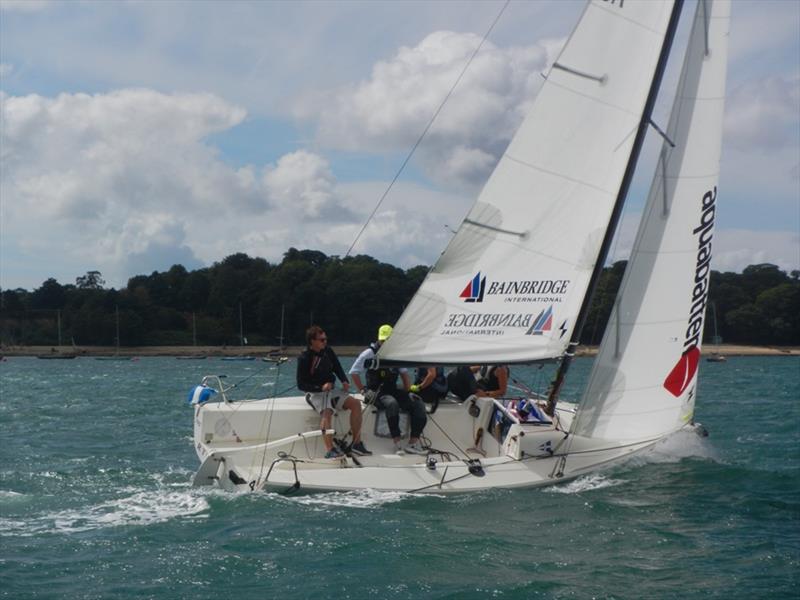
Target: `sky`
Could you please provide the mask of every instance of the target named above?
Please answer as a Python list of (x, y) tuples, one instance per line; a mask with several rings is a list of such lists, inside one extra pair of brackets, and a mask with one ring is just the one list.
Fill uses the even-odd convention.
[[(125, 287), (128, 278), (182, 264), (189, 270), (211, 265), (238, 251), (277, 263), (290, 246), (344, 256), (503, 5), (500, 1), (427, 1), (197, 2), (0, 0), (0, 288), (36, 290), (50, 276), (67, 285), (90, 270), (100, 271), (109, 287)], [(433, 263), (467, 212), (540, 87), (542, 79), (581, 13), (583, 1), (512, 0), (353, 249), (404, 268)], [(740, 272), (748, 264), (771, 262), (788, 271), (800, 268), (800, 0), (733, 0), (722, 167), (713, 262), (715, 270)], [(651, 131), (610, 260), (627, 257), (660, 138)], [(654, 119), (665, 126), (681, 55), (671, 59)], [(687, 0), (676, 45), (682, 51), (695, 1)]]

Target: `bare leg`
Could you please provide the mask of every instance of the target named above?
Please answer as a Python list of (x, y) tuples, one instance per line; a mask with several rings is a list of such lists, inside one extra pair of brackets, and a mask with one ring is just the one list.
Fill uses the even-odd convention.
[(342, 406), (346, 409), (350, 411), (350, 426), (353, 436), (353, 444), (358, 443), (361, 439), (362, 415), (362, 411), (360, 402), (349, 395)]
[[(322, 412), (321, 421), (321, 429), (326, 430), (331, 428), (332, 417), (333, 411), (330, 409), (326, 409)], [(333, 449), (332, 435), (323, 435), (323, 441), (327, 451)]]

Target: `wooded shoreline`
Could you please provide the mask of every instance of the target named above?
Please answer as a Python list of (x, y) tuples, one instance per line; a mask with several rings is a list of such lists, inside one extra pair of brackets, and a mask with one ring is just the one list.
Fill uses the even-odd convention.
[[(281, 349), (274, 346), (154, 346), (120, 347), (118, 353), (115, 347), (95, 346), (76, 347), (68, 346), (3, 346), (0, 350), (0, 356), (9, 357), (43, 356), (55, 358), (60, 355), (82, 357), (112, 356), (131, 357), (204, 357), (213, 358), (250, 356), (258, 358), (270, 356), (280, 356), (295, 357), (305, 348), (300, 346), (291, 346)], [(740, 356), (800, 356), (800, 346), (758, 346), (723, 344), (718, 346), (708, 345), (702, 349), (702, 354), (706, 356), (718, 353), (727, 357)], [(356, 357), (364, 347), (358, 346), (333, 346), (338, 355), (346, 357)], [(597, 351), (597, 346), (579, 346), (577, 356), (594, 356)]]

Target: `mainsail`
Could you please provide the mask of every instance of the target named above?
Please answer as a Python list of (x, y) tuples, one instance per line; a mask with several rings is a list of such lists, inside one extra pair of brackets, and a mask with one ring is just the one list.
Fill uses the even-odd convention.
[(673, 9), (673, 0), (592, 0), (547, 76), (533, 106), (465, 220), (395, 326), (394, 333), (379, 352), (382, 360), (423, 364), (477, 364), (533, 361), (561, 356), (570, 339), (631, 153)]
[(619, 294), (572, 431), (582, 436), (627, 441), (660, 437), (685, 425), (693, 417), (696, 379), (707, 299), (720, 159), (730, 5), (730, 0), (699, 0), (667, 132), (674, 147), (665, 142)]

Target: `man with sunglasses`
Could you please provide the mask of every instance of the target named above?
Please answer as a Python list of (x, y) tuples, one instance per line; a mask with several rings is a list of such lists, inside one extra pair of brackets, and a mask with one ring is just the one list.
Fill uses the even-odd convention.
[[(299, 356), (297, 366), (297, 387), (306, 393), (306, 399), (321, 416), (321, 429), (326, 430), (331, 428), (333, 412), (336, 408), (350, 410), (350, 426), (353, 437), (353, 442), (349, 452), (361, 456), (373, 454), (364, 445), (361, 438), (362, 411), (360, 402), (348, 394), (349, 381), (334, 351), (327, 344), (327, 335), (321, 327), (314, 325), (306, 331), (307, 347)], [(325, 459), (340, 458), (344, 453), (333, 445), (332, 435), (324, 435), (323, 439), (326, 449)], [(343, 386), (341, 390), (334, 389), (337, 377)]]

